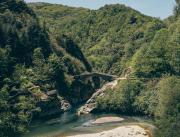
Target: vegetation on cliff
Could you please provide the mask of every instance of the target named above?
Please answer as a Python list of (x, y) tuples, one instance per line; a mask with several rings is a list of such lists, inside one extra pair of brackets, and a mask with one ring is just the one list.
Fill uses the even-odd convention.
[(179, 38), (180, 34), (179, 32), (180, 28), (179, 27), (180, 22), (179, 14), (176, 12), (174, 16), (170, 17), (164, 21), (166, 26), (157, 32), (152, 40), (149, 44), (142, 47), (133, 55), (132, 60), (127, 64), (130, 64), (132, 68), (132, 72), (130, 77), (125, 81), (120, 81), (118, 86), (116, 87), (115, 91), (107, 90), (105, 96), (97, 99), (98, 107), (99, 109), (129, 114), (138, 114), (149, 115), (154, 117), (157, 125), (160, 129), (160, 136), (165, 137), (171, 137), (169, 136), (177, 137), (179, 136), (180, 122), (180, 111), (179, 107), (180, 103), (180, 95), (179, 97), (180, 89), (180, 64), (180, 47)]
[[(78, 82), (73, 79), (72, 75), (79, 74), (87, 71), (91, 71), (91, 67), (79, 48), (72, 40), (65, 36), (50, 37), (46, 28), (45, 25), (40, 26), (35, 13), (21, 0), (1, 0), (0, 5), (0, 74), (0, 136), (15, 136), (17, 134), (25, 132), (32, 119), (32, 115), (34, 111), (38, 112), (42, 110), (40, 102), (51, 99), (51, 98), (47, 96), (49, 91), (55, 90), (61, 96), (69, 100), (76, 92), (79, 93), (79, 85), (75, 84)], [(56, 107), (60, 109), (60, 101), (50, 107)], [(82, 82), (85, 91), (86, 83)], [(88, 90), (93, 88), (89, 83)], [(77, 94), (76, 99), (79, 98)]]

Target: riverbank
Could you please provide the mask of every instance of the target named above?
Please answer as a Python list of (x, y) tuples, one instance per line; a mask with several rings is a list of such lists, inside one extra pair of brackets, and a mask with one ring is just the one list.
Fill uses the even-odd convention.
[(138, 125), (128, 125), (126, 126), (121, 126), (111, 130), (100, 132), (101, 133), (87, 134), (78, 135), (68, 136), (69, 137), (151, 137), (151, 136), (147, 130)]
[[(130, 123), (126, 125), (122, 125), (118, 127), (115, 127), (115, 128), (103, 131), (101, 131), (97, 133), (82, 134), (69, 136), (67, 137), (152, 137), (153, 135), (152, 131), (154, 127), (155, 126), (150, 125), (146, 123)], [(89, 124), (92, 125), (100, 125), (108, 123), (120, 123), (124, 121), (125, 119), (121, 117), (113, 116), (104, 116), (106, 117), (101, 117), (96, 119)]]
[[(30, 132), (27, 134), (23, 135), (23, 137), (92, 137), (100, 137), (98, 136), (102, 137), (122, 137), (122, 136), (121, 134), (125, 132), (128, 136), (123, 136), (124, 137), (153, 137), (155, 128), (153, 125), (149, 124), (149, 120), (145, 119), (142, 117), (134, 117), (122, 116), (115, 114), (92, 114), (82, 115), (78, 116), (76, 112), (64, 112), (60, 117), (46, 121), (47, 122), (40, 122), (34, 123), (31, 127)], [(105, 135), (103, 136), (102, 135), (103, 133)], [(133, 131), (131, 134), (131, 130)], [(145, 136), (145, 132), (147, 135)], [(137, 133), (137, 135), (133, 135), (136, 134)]]

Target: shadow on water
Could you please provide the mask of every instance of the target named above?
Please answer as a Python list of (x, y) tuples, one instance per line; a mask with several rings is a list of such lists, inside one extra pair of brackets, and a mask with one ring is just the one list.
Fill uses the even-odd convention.
[[(30, 132), (25, 135), (21, 136), (24, 137), (62, 137), (70, 135), (82, 134), (93, 133), (99, 132), (115, 128), (119, 126), (126, 125), (130, 123), (136, 123), (147, 122), (151, 120), (145, 118), (139, 117), (133, 117), (123, 116), (116, 114), (105, 114), (101, 113), (97, 114), (91, 114), (78, 116), (76, 112), (77, 111), (69, 111), (71, 112), (66, 112), (62, 114), (57, 118), (52, 119), (44, 122), (40, 121), (33, 122), (30, 128)], [(101, 117), (105, 117), (106, 116), (118, 116), (124, 118), (124, 120), (120, 122), (107, 123), (103, 124), (97, 124), (95, 125), (91, 123), (96, 119)]]

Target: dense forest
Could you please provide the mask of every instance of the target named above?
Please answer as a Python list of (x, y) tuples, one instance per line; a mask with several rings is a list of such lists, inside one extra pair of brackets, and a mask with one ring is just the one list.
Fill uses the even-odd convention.
[[(107, 5), (103, 7), (98, 10), (75, 9), (79, 11), (77, 13), (74, 8), (66, 7), (63, 6), (39, 3), (40, 4), (30, 4), (37, 14), (41, 22), (46, 21), (51, 33), (55, 35), (65, 34), (73, 39), (77, 43), (92, 65), (94, 70), (102, 72), (107, 72), (112, 73), (118, 75), (122, 73), (123, 69), (127, 67), (127, 63), (132, 57), (135, 54), (136, 50), (143, 46), (148, 45), (153, 38), (156, 32), (161, 29), (165, 27), (165, 23), (155, 18), (149, 17), (142, 14), (134, 10), (123, 5)], [(79, 16), (75, 15), (78, 14)]]
[[(0, 132), (1, 137), (11, 136), (13, 137), (21, 133), (25, 132), (33, 117), (46, 117), (49, 115), (54, 115), (63, 112), (63, 100), (69, 105), (74, 103), (81, 102), (88, 95), (83, 95), (82, 91), (94, 92), (95, 91), (92, 80), (90, 83), (76, 80), (71, 76), (91, 71), (91, 66), (86, 59), (77, 45), (71, 39), (64, 35), (56, 37), (50, 37), (46, 28), (45, 24), (41, 26), (40, 25), (36, 15), (22, 0), (5, 0), (0, 2)], [(47, 113), (53, 109), (53, 113)], [(55, 92), (58, 96), (53, 97)]]
[(117, 4), (113, 5), (107, 5), (97, 10), (91, 10), (83, 8), (75, 8), (61, 5), (44, 3), (34, 3), (26, 4), (20, 0), (2, 0), (0, 3), (0, 132), (0, 136), (5, 137), (14, 137), (26, 132), (31, 121), (36, 118), (42, 117), (46, 117), (52, 108), (54, 113), (50, 116), (62, 113), (68, 108), (63, 108), (63, 104), (67, 103), (69, 108), (77, 103), (81, 103), (87, 100), (101, 83), (96, 84), (96, 80), (84, 81), (74, 79), (74, 75), (85, 73), (93, 71), (113, 74), (119, 76), (124, 76), (128, 67), (131, 72), (127, 79), (119, 82), (115, 90), (109, 89), (106, 91), (104, 96), (97, 99), (97, 111), (112, 112), (129, 115), (144, 115), (152, 117), (160, 131), (158, 137), (179, 137), (180, 133), (180, 1), (176, 0), (177, 4), (174, 8), (174, 15), (164, 20), (147, 16), (126, 6)]

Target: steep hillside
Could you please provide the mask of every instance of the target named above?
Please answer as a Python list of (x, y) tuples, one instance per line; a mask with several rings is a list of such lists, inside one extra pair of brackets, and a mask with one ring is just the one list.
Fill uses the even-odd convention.
[(35, 13), (21, 0), (4, 0), (0, 2), (0, 75), (0, 136), (6, 136), (11, 137), (19, 136), (19, 133), (25, 132), (33, 117), (46, 117), (61, 113), (69, 107), (69, 103), (73, 104), (79, 102), (86, 100), (88, 96), (92, 94), (95, 90), (95, 88), (92, 81), (83, 81), (75, 80), (72, 76), (86, 72), (91, 71), (91, 67), (81, 51), (73, 41), (65, 35), (56, 37), (50, 37), (44, 24), (41, 27)]
[(41, 23), (43, 23), (45, 21), (47, 26), (48, 26), (49, 31), (59, 34), (59, 30), (60, 30), (65, 27), (65, 26), (71, 22), (72, 23), (74, 23), (78, 21), (78, 19), (87, 16), (89, 13), (89, 9), (82, 8), (78, 8), (70, 7), (62, 5), (56, 4), (44, 3), (38, 2), (40, 3), (29, 3), (28, 5), (35, 11), (39, 18)]
[[(129, 66), (128, 62), (130, 61), (132, 57), (139, 48), (143, 46), (148, 45), (153, 38), (156, 32), (166, 26), (163, 22), (155, 18), (149, 17), (142, 14), (130, 8), (123, 5), (108, 5), (97, 10), (87, 10), (77, 9), (69, 7), (65, 7), (61, 5), (50, 5), (42, 4), (40, 9), (38, 5), (34, 4), (33, 8), (37, 14), (41, 21), (54, 22), (50, 24), (48, 23), (47, 26), (51, 31), (52, 34), (64, 34), (70, 37), (77, 43), (84, 53), (92, 65), (94, 70), (102, 72), (117, 74), (121, 74), (125, 68)], [(71, 18), (68, 22), (64, 21), (65, 19), (69, 19), (69, 16), (73, 16), (76, 12), (78, 16), (74, 16), (75, 20)], [(60, 12), (65, 8), (67, 15)], [(54, 12), (58, 14), (54, 14), (55, 18), (51, 16)], [(64, 27), (61, 27), (63, 23)]]
[(148, 115), (154, 117), (156, 125), (160, 128), (159, 132), (158, 137), (168, 137), (172, 136), (175, 137), (179, 137), (180, 125), (180, 111), (179, 107), (180, 103), (180, 26), (180, 18), (179, 13), (175, 12), (175, 15), (165, 20), (166, 27), (158, 31), (155, 35), (151, 42), (147, 45), (142, 47), (134, 54), (130, 63), (132, 70), (130, 76), (127, 80), (121, 80), (115, 90), (108, 89), (104, 95), (104, 96), (97, 98), (97, 110), (102, 111), (108, 111), (112, 112), (124, 113), (129, 115), (133, 114), (140, 115)]

